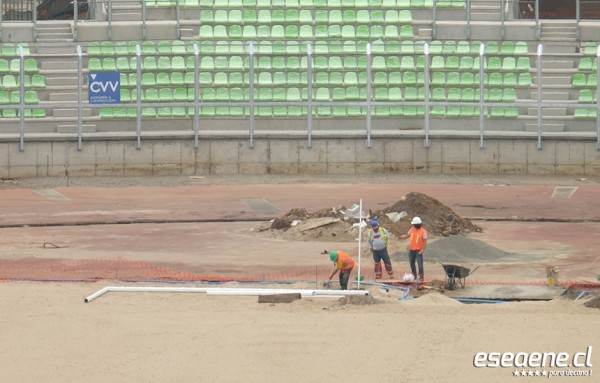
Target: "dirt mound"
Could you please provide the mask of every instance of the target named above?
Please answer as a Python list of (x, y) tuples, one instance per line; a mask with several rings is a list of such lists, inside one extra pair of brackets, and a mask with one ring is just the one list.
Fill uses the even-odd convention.
[(584, 306), (592, 308), (595, 308), (600, 309), (600, 296), (593, 298), (588, 301), (584, 303)]
[[(264, 223), (255, 228), (254, 232), (266, 232), (272, 236), (289, 240), (354, 241), (358, 235), (358, 207), (354, 205), (351, 209), (341, 206), (337, 208), (324, 209), (311, 213), (304, 209), (294, 208), (284, 215), (275, 219), (269, 223)], [(482, 231), (479, 227), (473, 224), (468, 220), (457, 215), (454, 211), (437, 200), (421, 193), (412, 192), (404, 196), (397, 202), (383, 210), (373, 211), (369, 210), (366, 220), (378, 218), (381, 226), (387, 229), (396, 236), (404, 234), (409, 230), (411, 221), (414, 216), (418, 216), (422, 218), (425, 227), (431, 235), (446, 236), (461, 234), (465, 234), (471, 231)]]
[[(471, 223), (470, 220), (463, 218), (456, 214), (453, 210), (436, 199), (421, 193), (412, 192), (401, 197), (399, 201), (392, 205), (381, 210), (369, 213), (371, 217), (377, 217), (381, 225), (389, 230), (396, 235), (405, 234), (410, 228), (410, 222), (414, 216), (419, 216), (428, 232), (435, 235), (447, 236), (461, 234), (465, 234), (471, 231), (480, 232), (481, 228)], [(394, 223), (387, 214), (399, 213), (405, 217)]]
[(343, 306), (348, 304), (357, 305), (369, 305), (377, 303), (376, 299), (372, 296), (371, 295), (361, 296), (355, 295), (351, 295), (349, 296), (345, 296), (339, 299), (337, 303), (339, 306)]

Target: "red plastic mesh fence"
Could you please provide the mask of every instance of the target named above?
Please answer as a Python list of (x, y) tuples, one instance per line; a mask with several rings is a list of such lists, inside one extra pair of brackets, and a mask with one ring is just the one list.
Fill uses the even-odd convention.
[[(209, 281), (220, 282), (236, 281), (243, 282), (287, 282), (325, 280), (329, 276), (331, 269), (329, 265), (298, 268), (286, 270), (269, 270), (245, 274), (225, 275), (207, 275), (173, 268), (149, 262), (135, 261), (119, 257), (113, 258), (75, 260), (53, 259), (34, 259), (0, 260), (0, 281), (19, 280), (54, 281), (84, 281), (107, 280), (138, 281), (170, 281), (193, 282)], [(476, 285), (545, 285), (547, 280), (510, 282), (502, 281), (471, 281), (467, 280), (465, 284)], [(600, 283), (564, 280), (560, 282), (560, 286), (566, 286), (582, 290), (600, 290)], [(361, 271), (364, 281), (375, 281), (374, 272), (371, 267), (365, 265)], [(352, 273), (351, 280), (356, 280), (357, 268)], [(444, 275), (433, 275), (439, 279), (444, 280)]]

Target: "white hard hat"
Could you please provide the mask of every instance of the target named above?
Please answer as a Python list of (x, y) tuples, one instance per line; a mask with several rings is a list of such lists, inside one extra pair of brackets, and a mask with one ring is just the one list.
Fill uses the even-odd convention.
[(422, 219), (421, 221), (420, 217), (414, 217), (411, 222), (412, 225), (418, 224), (422, 224)]

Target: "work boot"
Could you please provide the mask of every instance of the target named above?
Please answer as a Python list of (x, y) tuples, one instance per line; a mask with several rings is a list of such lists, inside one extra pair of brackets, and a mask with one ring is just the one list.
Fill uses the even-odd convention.
[(424, 277), (425, 276), (421, 274), (420, 276), (419, 274), (419, 279), (422, 283), (423, 282), (425, 281)]

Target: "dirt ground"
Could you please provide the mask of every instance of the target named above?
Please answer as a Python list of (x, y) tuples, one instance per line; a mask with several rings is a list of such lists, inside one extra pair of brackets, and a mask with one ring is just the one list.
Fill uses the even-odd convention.
[[(598, 364), (596, 352), (600, 341), (598, 327), (600, 310), (585, 307), (582, 303), (565, 300), (477, 305), (461, 304), (442, 296), (426, 296), (410, 301), (398, 301), (398, 294), (382, 295), (374, 292), (377, 303), (369, 305), (343, 305), (330, 299), (304, 299), (288, 304), (258, 304), (256, 297), (215, 297), (202, 294), (126, 293), (108, 293), (88, 304), (82, 299), (108, 283), (75, 284), (35, 283), (0, 283), (0, 300), (3, 310), (0, 320), (0, 333), (2, 337), (0, 381), (7, 382), (195, 382), (366, 382), (426, 381), (431, 382), (497, 382), (520, 381), (512, 376), (515, 372), (570, 371), (592, 372), (593, 367), (571, 368), (529, 368), (473, 367), (474, 354), (497, 352), (567, 352), (571, 356), (592, 346), (591, 363)], [(551, 382), (595, 382), (594, 377), (552, 377)], [(520, 380), (541, 381), (541, 377)]]
[[(415, 380), (430, 382), (506, 382), (512, 379), (534, 381), (543, 377), (515, 377), (514, 373), (592, 373), (600, 339), (600, 311), (591, 299), (468, 305), (442, 295), (428, 294), (413, 300), (399, 300), (401, 292), (370, 288), (376, 303), (365, 305), (344, 304), (330, 299), (304, 299), (288, 304), (258, 304), (256, 297), (217, 297), (201, 294), (109, 293), (87, 304), (82, 299), (105, 286), (142, 284), (107, 280), (93, 283), (29, 282), (0, 280), (0, 361), (0, 382), (189, 382), (338, 382), (392, 382)], [(257, 235), (252, 231), (266, 215), (239, 203), (246, 198), (262, 198), (284, 213), (298, 206), (311, 211), (350, 204), (360, 197), (374, 210), (392, 205), (409, 192), (416, 191), (432, 196), (482, 228), (463, 237), (434, 236), (426, 260), (426, 275), (433, 280), (443, 278), (443, 270), (433, 257), (454, 260), (466, 254), (450, 250), (468, 248), (469, 260), (480, 266), (470, 282), (528, 283), (545, 281), (547, 265), (559, 265), (561, 280), (594, 281), (600, 272), (599, 180), (532, 177), (380, 177), (376, 178), (312, 177), (233, 177), (126, 179), (79, 179), (5, 180), (0, 185), (0, 275), (11, 261), (30, 266), (53, 260), (102, 259), (116, 257), (193, 273), (236, 277), (306, 268), (330, 268), (330, 264), (320, 253), (325, 249), (339, 248), (358, 253), (356, 238), (351, 236), (342, 241), (326, 232), (322, 241), (300, 241)], [(476, 353), (584, 353), (590, 346), (592, 366), (532, 368), (473, 367)], [(397, 274), (408, 270), (404, 241), (393, 240), (390, 249)], [(577, 187), (572, 198), (553, 198), (556, 185)], [(553, 381), (594, 382), (596, 375), (552, 377)], [(362, 253), (366, 275), (371, 268), (368, 254)]]

